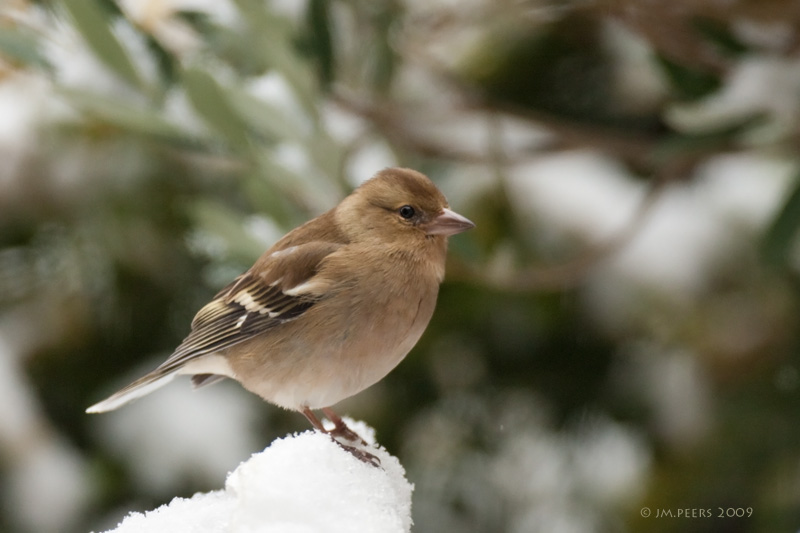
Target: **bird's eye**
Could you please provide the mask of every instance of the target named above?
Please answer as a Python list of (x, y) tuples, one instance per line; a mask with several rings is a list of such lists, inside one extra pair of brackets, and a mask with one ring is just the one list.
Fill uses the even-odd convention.
[(411, 219), (415, 214), (415, 210), (412, 206), (408, 205), (404, 205), (398, 211), (401, 217), (405, 219)]

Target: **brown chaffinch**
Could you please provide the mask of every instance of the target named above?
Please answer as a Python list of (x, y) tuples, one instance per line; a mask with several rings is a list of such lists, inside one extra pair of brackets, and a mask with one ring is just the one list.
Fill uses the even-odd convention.
[[(195, 387), (227, 378), (238, 380), (245, 388), (278, 406), (302, 412), (316, 429), (352, 440), (360, 440), (329, 407), (377, 382), (393, 369), (416, 344), (433, 314), (439, 285), (444, 275), (447, 237), (475, 227), (471, 221), (450, 210), (445, 197), (425, 175), (410, 169), (385, 169), (356, 189), (336, 207), (288, 233), (261, 256), (251, 268), (218, 293), (215, 298), (198, 312), (191, 323), (191, 332), (162, 365), (106, 399), (86, 409), (89, 414), (113, 410), (166, 384), (178, 374), (190, 374)], [(311, 410), (321, 408), (336, 426), (327, 432)]]

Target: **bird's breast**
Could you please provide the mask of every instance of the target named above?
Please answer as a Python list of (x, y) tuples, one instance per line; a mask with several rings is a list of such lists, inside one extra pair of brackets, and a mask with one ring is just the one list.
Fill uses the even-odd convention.
[[(416, 262), (411, 262), (393, 265), (402, 269), (364, 269), (339, 285), (332, 294), (317, 303), (297, 319), (280, 326), (281, 330), (265, 336), (263, 342), (254, 344), (249, 358), (239, 361), (249, 367), (236, 372), (245, 387), (274, 403), (295, 410), (307, 406), (313, 409), (332, 405), (374, 384), (385, 376), (404, 358), (417, 342), (431, 319), (436, 303), (439, 281), (432, 269), (420, 269)], [(259, 376), (250, 380), (244, 376)]]

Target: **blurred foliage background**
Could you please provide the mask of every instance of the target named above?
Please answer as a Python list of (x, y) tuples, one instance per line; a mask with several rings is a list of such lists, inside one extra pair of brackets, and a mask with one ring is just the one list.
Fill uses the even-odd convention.
[[(162, 361), (186, 334), (194, 311), (286, 231), (329, 207), (383, 166), (405, 165), (425, 172), (442, 187), (454, 208), (477, 222), (477, 229), (452, 239), (448, 270), (435, 317), (417, 348), (387, 379), (339, 407), (377, 428), (379, 441), (401, 459), (415, 488), (415, 532), (796, 531), (800, 528), (800, 340), (796, 334), (800, 299), (800, 159), (800, 7), (790, 0), (424, 1), (94, 0), (51, 2), (4, 0), (0, 12), (0, 532), (72, 532), (110, 528), (128, 511), (149, 509), (177, 497), (221, 487), (226, 472), (277, 437), (307, 428), (304, 418), (264, 404), (231, 382), (193, 393), (187, 381), (176, 383), (115, 413), (88, 417), (85, 407)], [(712, 518), (656, 518), (656, 510), (705, 509)]]

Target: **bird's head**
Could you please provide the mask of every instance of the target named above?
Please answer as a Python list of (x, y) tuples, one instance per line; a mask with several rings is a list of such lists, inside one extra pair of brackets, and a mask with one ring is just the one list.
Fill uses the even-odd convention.
[(433, 239), (443, 242), (446, 237), (471, 229), (475, 224), (451, 210), (445, 197), (428, 177), (414, 170), (402, 168), (390, 168), (381, 171), (354, 191), (337, 209), (337, 217), (352, 239), (378, 239), (385, 242), (405, 241), (410, 243)]

